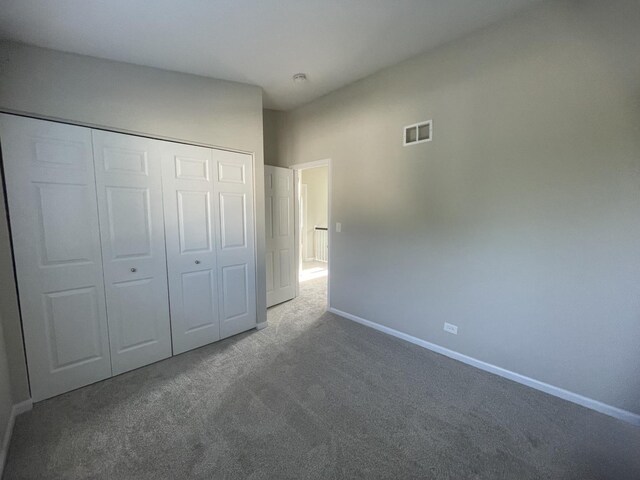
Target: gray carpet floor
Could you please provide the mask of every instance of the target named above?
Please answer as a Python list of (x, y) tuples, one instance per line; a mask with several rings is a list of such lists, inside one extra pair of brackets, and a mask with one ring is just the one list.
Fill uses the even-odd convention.
[(326, 278), (302, 283), (300, 297), (269, 310), (269, 328), (246, 333), (34, 405), (33, 411), (18, 417), (5, 472), (5, 480), (24, 479), (358, 479), (612, 479), (640, 479), (640, 429), (600, 414), (481, 371), (394, 338), (324, 312)]

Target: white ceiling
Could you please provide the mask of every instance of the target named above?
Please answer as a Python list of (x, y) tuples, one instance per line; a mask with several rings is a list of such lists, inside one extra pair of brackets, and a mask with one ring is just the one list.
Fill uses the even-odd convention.
[[(263, 86), (265, 107), (284, 110), (293, 108), (383, 68), (465, 34), (510, 14), (537, 0), (108, 0), (0, 0), (0, 38), (70, 52)], [(309, 80), (302, 85), (292, 83), (292, 74), (306, 72)]]

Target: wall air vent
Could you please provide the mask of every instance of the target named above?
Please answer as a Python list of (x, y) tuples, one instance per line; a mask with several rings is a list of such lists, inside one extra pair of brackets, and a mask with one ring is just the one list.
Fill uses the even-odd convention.
[(404, 127), (403, 142), (404, 146), (412, 145), (431, 141), (433, 132), (432, 124), (433, 124), (432, 120), (428, 120)]

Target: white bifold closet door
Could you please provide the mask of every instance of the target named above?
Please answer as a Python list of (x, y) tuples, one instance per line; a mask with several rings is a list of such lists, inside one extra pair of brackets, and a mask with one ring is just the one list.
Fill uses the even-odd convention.
[(110, 336), (111, 358), (113, 374), (118, 374), (172, 356), (166, 264), (162, 190), (161, 163), (165, 142), (128, 135), (92, 130), (96, 181), (106, 296)]
[(220, 337), (224, 338), (247, 330), (256, 326), (255, 239), (254, 216), (253, 179), (252, 159), (251, 155), (212, 149), (216, 216), (218, 223), (218, 237), (216, 241), (218, 268), (218, 284), (220, 308)]
[(175, 355), (213, 342), (220, 338), (218, 284), (215, 243), (217, 226), (214, 220), (214, 183), (215, 175), (211, 149), (166, 142), (162, 161), (166, 243), (171, 313), (171, 322), (173, 349)]
[(163, 181), (167, 255), (173, 345), (174, 353), (180, 353), (247, 330), (255, 326), (256, 310), (253, 199), (252, 159), (250, 155), (179, 144), (167, 143), (163, 155)]
[(34, 402), (110, 377), (111, 369), (96, 197), (91, 129), (7, 115), (0, 115), (0, 132), (18, 285), (32, 395)]
[(36, 402), (256, 327), (255, 239), (252, 155), (243, 154), (0, 114), (0, 133), (25, 342), (33, 398)]

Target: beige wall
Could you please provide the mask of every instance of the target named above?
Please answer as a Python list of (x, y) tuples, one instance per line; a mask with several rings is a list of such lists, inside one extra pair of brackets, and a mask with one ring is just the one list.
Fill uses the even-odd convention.
[[(28, 114), (44, 118), (64, 120), (68, 122), (167, 139), (227, 148), (253, 153), (255, 158), (258, 310), (258, 322), (266, 321), (266, 288), (264, 254), (264, 201), (263, 162), (262, 90), (258, 87), (65, 53), (0, 41), (0, 110)], [(5, 333), (8, 346), (22, 344), (14, 314), (5, 319)], [(24, 367), (24, 357), (20, 358), (17, 347), (10, 354), (9, 363), (14, 377), (20, 377)], [(3, 281), (0, 291), (1, 298), (14, 299), (13, 287)], [(7, 255), (7, 245), (2, 243), (3, 227), (0, 223), (0, 259)], [(24, 391), (19, 391), (19, 399), (24, 398)]]
[(263, 109), (263, 126), (264, 154), (265, 164), (270, 165), (277, 166), (281, 160), (280, 156), (278, 137), (278, 131), (284, 116), (283, 112), (267, 109)]
[[(548, 2), (468, 37), (380, 72), (285, 115), (279, 133), (280, 166), (332, 158), (332, 219), (342, 223), (342, 233), (332, 232), (331, 299), (333, 307), (504, 368), (635, 413), (640, 413), (640, 118), (639, 86), (640, 2), (628, 0), (606, 2), (586, 1)], [(428, 119), (434, 120), (434, 141), (402, 148), (402, 126)], [(443, 321), (459, 326), (458, 336), (443, 332)]]
[(305, 258), (314, 258), (314, 226), (327, 227), (328, 217), (328, 167), (324, 166), (303, 170), (301, 176), (301, 183), (307, 186), (307, 204), (306, 208), (307, 214), (307, 250), (305, 253)]

